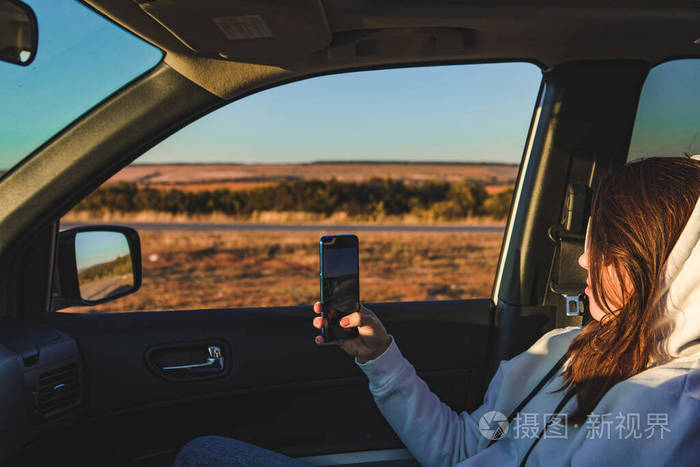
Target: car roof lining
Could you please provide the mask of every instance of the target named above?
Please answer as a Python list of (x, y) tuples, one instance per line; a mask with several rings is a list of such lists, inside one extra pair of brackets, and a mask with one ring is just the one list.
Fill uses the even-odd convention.
[[(537, 63), (544, 68), (571, 61), (592, 60), (643, 60), (651, 65), (676, 57), (700, 57), (700, 45), (692, 43), (700, 34), (700, 3), (692, 0), (617, 1), (585, 0), (572, 4), (563, 0), (535, 0), (526, 5), (514, 0), (490, 2), (470, 0), (445, 2), (373, 0), (306, 0), (305, 5), (319, 5), (328, 23), (317, 20), (316, 50), (294, 53), (276, 43), (265, 45), (263, 41), (248, 41), (225, 59), (209, 53), (226, 44), (200, 44), (207, 52), (195, 52), (178, 38), (177, 24), (167, 29), (136, 4), (150, 4), (149, 0), (134, 2), (119, 0), (82, 0), (86, 4), (164, 51), (166, 63), (189, 79), (221, 98), (232, 99), (250, 91), (252, 83), (268, 82), (300, 76), (386, 65), (493, 60), (527, 61)], [(260, 11), (260, 17), (271, 14), (276, 4), (282, 9), (291, 2), (279, 0), (275, 2), (234, 2), (248, 4), (247, 13)], [(281, 32), (288, 43), (309, 33), (289, 27)], [(192, 3), (176, 0), (158, 0), (176, 9)], [(212, 28), (211, 18), (204, 11), (201, 28)], [(323, 35), (326, 28), (330, 33), (324, 46)]]

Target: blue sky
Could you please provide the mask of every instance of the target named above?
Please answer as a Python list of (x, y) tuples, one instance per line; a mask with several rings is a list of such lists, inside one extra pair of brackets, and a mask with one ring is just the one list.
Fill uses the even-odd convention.
[(28, 0), (28, 4), (35, 10), (39, 25), (39, 46), (36, 60), (27, 68), (0, 61), (0, 101), (3, 105), (0, 117), (0, 171), (9, 168), (102, 99), (159, 62), (162, 56), (161, 52), (110, 23), (76, 1)]
[(678, 156), (685, 152), (692, 154), (700, 154), (700, 58), (667, 62), (651, 70), (643, 88), (628, 156), (632, 159), (655, 156)]
[[(351, 73), (315, 78), (264, 91), (224, 107), (181, 130), (139, 158), (136, 163), (199, 162), (270, 163), (324, 160), (426, 160), (519, 162), (541, 78), (540, 70), (529, 63), (462, 65)], [(0, 101), (4, 104), (0, 119), (0, 170), (6, 170), (109, 94), (160, 62), (162, 52), (113, 25), (76, 1), (28, 0), (39, 18), (40, 40), (37, 59), (27, 68), (0, 62)], [(661, 65), (652, 71), (643, 93), (630, 152), (634, 156), (679, 154), (684, 151), (700, 152), (700, 96), (700, 60), (688, 60)]]
[(127, 240), (124, 234), (118, 232), (90, 231), (77, 233), (75, 244), (77, 269), (80, 271), (91, 266), (114, 260), (121, 256), (128, 255), (130, 250)]
[(516, 162), (520, 159), (541, 79), (541, 71), (532, 64), (501, 64), (464, 65), (357, 72), (314, 78), (267, 90), (233, 103), (190, 125), (142, 156), (139, 162), (187, 161), (268, 162), (305, 162), (319, 160), (369, 159), (374, 160), (431, 160)]

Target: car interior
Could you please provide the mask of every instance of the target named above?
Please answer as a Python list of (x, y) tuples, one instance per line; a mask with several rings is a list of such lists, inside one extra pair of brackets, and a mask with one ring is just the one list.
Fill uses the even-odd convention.
[[(583, 251), (591, 191), (598, 179), (626, 162), (642, 87), (651, 68), (671, 60), (700, 57), (700, 4), (695, 0), (619, 0), (455, 1), (317, 0), (262, 2), (151, 0), (86, 0), (81, 3), (162, 50), (165, 57), (156, 67), (119, 89), (39, 147), (0, 179), (0, 388), (0, 465), (170, 465), (183, 445), (198, 436), (216, 434), (246, 441), (316, 465), (417, 465), (374, 404), (364, 376), (351, 359), (338, 352), (321, 352), (315, 345), (311, 306), (193, 310), (107, 314), (55, 313), (55, 308), (81, 302), (76, 280), (75, 232), (62, 233), (58, 219), (106, 180), (172, 133), (214, 110), (262, 90), (322, 75), (372, 69), (492, 62), (531, 62), (542, 69), (542, 83), (533, 112), (491, 296), (480, 299), (370, 304), (433, 391), (456, 412), (477, 409), (499, 362), (519, 354), (550, 329), (583, 323), (580, 298), (587, 277), (575, 260)], [(141, 259), (137, 232), (125, 228), (134, 280), (138, 288)], [(207, 366), (192, 371), (180, 369), (205, 352)], [(238, 18), (246, 27), (213, 23), (212, 18)], [(343, 404), (342, 417), (330, 416)]]

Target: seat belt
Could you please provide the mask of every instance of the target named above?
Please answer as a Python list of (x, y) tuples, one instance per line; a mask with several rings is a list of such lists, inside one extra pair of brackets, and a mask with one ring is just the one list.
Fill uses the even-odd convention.
[(554, 422), (561, 411), (568, 402), (575, 394), (575, 390), (573, 388), (568, 390), (564, 397), (557, 406), (551, 416), (542, 429), (537, 435), (534, 441), (528, 450), (520, 463), (520, 467), (525, 467), (527, 460), (529, 456), (548, 428)]
[(556, 304), (558, 308), (562, 308), (561, 299), (556, 296), (563, 298), (563, 312), (557, 313), (555, 320), (555, 327), (561, 327), (573, 325), (578, 326), (582, 325), (582, 318), (588, 306), (587, 298), (583, 291), (586, 286), (587, 273), (578, 263), (578, 259), (585, 249), (585, 243), (590, 203), (589, 198), (590, 190), (586, 184), (568, 184), (565, 202), (565, 210), (561, 223), (551, 226), (548, 231), (549, 238), (555, 244), (555, 249), (548, 279), (548, 292), (545, 296), (544, 305)]
[[(512, 412), (507, 419), (507, 427), (511, 424), (520, 411), (525, 408), (528, 404), (558, 372), (563, 366), (567, 359), (567, 354), (565, 353), (550, 370)], [(554, 410), (549, 419), (537, 435), (521, 462), (519, 467), (524, 467), (531, 453), (548, 428), (549, 428), (564, 407), (575, 394), (575, 390), (572, 388), (567, 391), (562, 399)], [(500, 426), (489, 443), (487, 447), (489, 447), (502, 438), (504, 434)]]
[[(565, 362), (567, 356), (565, 353), (550, 370), (512, 412), (507, 419), (507, 426), (509, 426), (518, 414), (535, 396), (547, 383), (550, 380), (555, 376), (559, 369), (561, 369)], [(501, 438), (504, 434), (499, 427), (488, 446), (489, 447)]]

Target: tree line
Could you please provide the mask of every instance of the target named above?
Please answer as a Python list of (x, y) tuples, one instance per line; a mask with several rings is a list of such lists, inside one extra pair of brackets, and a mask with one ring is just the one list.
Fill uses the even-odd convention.
[(127, 254), (119, 257), (111, 261), (97, 264), (84, 269), (78, 272), (78, 277), (79, 283), (83, 284), (109, 277), (113, 277), (132, 273), (131, 255)]
[(407, 183), (389, 178), (374, 178), (361, 182), (345, 182), (334, 179), (327, 180), (307, 180), (285, 181), (273, 185), (244, 190), (219, 189), (190, 192), (174, 188), (168, 189), (153, 188), (125, 182), (103, 185), (78, 204), (74, 209), (99, 214), (107, 212), (130, 213), (149, 211), (194, 215), (221, 213), (242, 218), (261, 211), (294, 211), (309, 212), (329, 216), (335, 213), (344, 212), (353, 217), (401, 216), (411, 214), (451, 220), (474, 216), (489, 216), (501, 219), (507, 215), (513, 193), (512, 189), (490, 196), (482, 184), (469, 181), (450, 182), (433, 180), (417, 183)]

